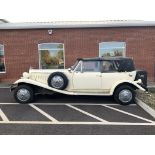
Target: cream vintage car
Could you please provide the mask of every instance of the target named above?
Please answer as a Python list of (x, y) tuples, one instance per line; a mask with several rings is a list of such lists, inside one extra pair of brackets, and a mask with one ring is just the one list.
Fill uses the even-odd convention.
[(107, 96), (113, 96), (116, 101), (117, 102), (123, 105), (127, 105), (133, 102), (135, 95), (135, 89), (139, 89), (143, 91), (147, 90), (147, 75), (146, 71), (139, 70), (135, 70), (132, 58), (126, 58), (116, 57), (114, 58), (83, 58), (77, 59), (75, 65), (68, 69), (30, 69), (28, 73), (24, 72), (22, 77), (14, 83), (11, 87), (11, 91), (14, 91), (14, 97), (17, 102), (22, 103), (31, 103), (34, 99), (34, 95), (41, 94), (49, 94), (58, 93), (70, 95), (84, 95)]

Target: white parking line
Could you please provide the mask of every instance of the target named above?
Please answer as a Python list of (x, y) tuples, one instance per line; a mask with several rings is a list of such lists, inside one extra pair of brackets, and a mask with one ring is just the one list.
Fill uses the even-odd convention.
[(0, 108), (0, 115), (3, 121), (5, 122), (9, 122), (9, 120), (2, 110)]
[(20, 103), (0, 103), (0, 105), (18, 105)]
[(109, 122), (105, 120), (104, 119), (100, 118), (99, 117), (89, 113), (85, 111), (73, 106), (74, 105), (67, 104), (65, 105), (71, 108), (84, 114), (89, 116), (90, 117), (91, 117), (102, 122)]
[[(122, 106), (118, 104), (108, 103), (109, 104), (101, 103), (68, 103), (71, 105), (91, 105), (89, 106), (93, 105), (91, 106), (98, 105), (107, 105), (118, 106)], [(52, 105), (50, 106), (55, 105), (66, 105), (66, 103), (32, 103), (30, 104), (37, 105), (50, 105), (48, 106)], [(0, 105), (21, 105), (18, 103), (0, 103)], [(138, 106), (135, 104), (129, 104), (131, 105), (127, 105), (130, 106)]]
[[(50, 105), (48, 106), (52, 105), (50, 106), (55, 105), (64, 105), (68, 104), (73, 105), (86, 105), (90, 106), (93, 105), (91, 106), (98, 105), (117, 105), (121, 106), (118, 104), (112, 104), (108, 103), (110, 104), (98, 103), (32, 103), (35, 105), (48, 105), (46, 106)], [(0, 104), (1, 104), (1, 103), (0, 102)]]
[[(106, 105), (119, 106), (123, 106), (119, 104), (108, 103), (110, 104), (103, 104), (101, 105)], [(127, 107), (130, 106), (137, 106), (137, 104), (131, 104), (127, 105)]]
[(11, 87), (7, 86), (1, 86), (0, 89), (9, 89)]
[(132, 123), (116, 122), (66, 122), (68, 121), (60, 122), (44, 121), (12, 121), (6, 122), (0, 121), (0, 124), (23, 124), (34, 125), (32, 124), (41, 125), (45, 125), (43, 124), (49, 125), (53, 125), (51, 124), (56, 125), (107, 125), (122, 126), (155, 126), (155, 123)]
[[(125, 111), (112, 107), (110, 106), (112, 105), (116, 105), (120, 106), (122, 105), (114, 104), (101, 104), (79, 103), (73, 103), (69, 104), (61, 103), (35, 103), (27, 105), (30, 106), (37, 111), (49, 119), (51, 121), (9, 121), (9, 120), (2, 110), (0, 108), (0, 115), (2, 119), (2, 121), (0, 121), (0, 124), (36, 124), (40, 125), (45, 124), (64, 124), (68, 125), (72, 124), (74, 125), (78, 124), (85, 125), (132, 125), (138, 125), (155, 126), (155, 121), (150, 120), (142, 117)], [(69, 121), (60, 122), (47, 113), (45, 112), (41, 109), (36, 106), (37, 105), (50, 105), (48, 106), (57, 105), (65, 105), (77, 111), (81, 112), (81, 113), (93, 118), (99, 121), (101, 122), (75, 122), (77, 121), (73, 122)], [(149, 122), (147, 123), (141, 123), (119, 122), (109, 122), (97, 116), (83, 110), (74, 106), (75, 105), (81, 105), (85, 106), (89, 105), (91, 106), (97, 105), (105, 107), (119, 112), (137, 118)], [(0, 105), (20, 105), (17, 103), (0, 103)], [(130, 106), (136, 106), (134, 105), (136, 104), (132, 105)]]
[(140, 116), (127, 112), (116, 108), (105, 105), (101, 105), (104, 107), (111, 109), (115, 111), (117, 111), (121, 113), (126, 114), (130, 116), (132, 116), (139, 119), (152, 123), (155, 123), (154, 121), (150, 120)]
[[(56, 103), (32, 103), (30, 104), (37, 105), (50, 105), (48, 106), (52, 105), (50, 106), (55, 105), (64, 105), (67, 103), (61, 103), (63, 102), (58, 103), (54, 102)], [(102, 103), (70, 103), (68, 104), (79, 105), (102, 105)], [(19, 103), (0, 103), (0, 105), (22, 105)], [(111, 105), (119, 105), (117, 104), (111, 104), (110, 103), (105, 105), (109, 105), (109, 104)], [(28, 103), (27, 105), (29, 105)], [(104, 103), (103, 102), (103, 104), (104, 104)], [(25, 105), (26, 105), (26, 104), (25, 103)]]
[(50, 115), (45, 112), (39, 108), (32, 104), (29, 104), (29, 106), (30, 106), (43, 115), (53, 122), (58, 122), (58, 120), (57, 120)]
[[(100, 105), (106, 105), (119, 106), (123, 106), (119, 104), (110, 103), (104, 104), (106, 103), (63, 103), (59, 102), (61, 103), (32, 103), (35, 105), (50, 105), (48, 106), (53, 105), (64, 105), (68, 104), (73, 105), (84, 105), (88, 106), (86, 105), (91, 106), (92, 105), (93, 106), (97, 105), (95, 106)], [(130, 106), (138, 106), (135, 104), (129, 104), (131, 105), (127, 105)], [(2, 103), (2, 104), (6, 104), (4, 103)], [(18, 103), (17, 102), (17, 104), (18, 104)], [(1, 104), (1, 103), (0, 103), (0, 104)]]

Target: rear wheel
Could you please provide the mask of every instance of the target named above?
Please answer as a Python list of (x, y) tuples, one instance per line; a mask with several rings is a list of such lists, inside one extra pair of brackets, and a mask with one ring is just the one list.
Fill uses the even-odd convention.
[(114, 94), (114, 98), (116, 102), (122, 105), (128, 105), (134, 102), (135, 97), (135, 93), (133, 88), (127, 85), (123, 85), (119, 87), (115, 90)]
[(34, 97), (34, 93), (32, 87), (31, 87), (27, 85), (19, 85), (16, 89), (15, 87), (14, 93), (14, 97), (17, 102), (23, 104), (29, 103), (33, 101)]

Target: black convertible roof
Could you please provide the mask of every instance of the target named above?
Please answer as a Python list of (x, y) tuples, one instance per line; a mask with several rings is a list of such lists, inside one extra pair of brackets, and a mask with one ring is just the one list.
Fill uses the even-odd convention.
[(87, 61), (96, 61), (109, 60), (132, 60), (132, 58), (126, 57), (96, 57), (94, 58), (79, 58), (77, 59), (78, 61), (82, 60)]

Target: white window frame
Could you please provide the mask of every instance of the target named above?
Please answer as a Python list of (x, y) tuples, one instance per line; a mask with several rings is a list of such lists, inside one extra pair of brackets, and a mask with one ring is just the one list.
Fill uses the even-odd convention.
[(0, 45), (3, 46), (4, 57), (4, 61), (5, 71), (0, 71), (0, 75), (2, 73), (6, 73), (6, 66), (5, 55), (5, 51), (4, 46), (5, 45), (1, 44)]
[[(41, 62), (40, 50), (50, 50), (48, 49), (40, 49), (39, 46), (42, 44), (62, 44), (63, 46), (64, 47), (59, 50), (63, 50), (64, 64), (64, 70), (65, 68), (65, 52), (64, 43), (60, 43), (56, 42), (58, 43), (53, 42), (55, 43), (51, 42), (47, 42), (49, 43), (43, 42), (45, 43), (39, 43), (38, 46), (39, 59), (39, 69), (42, 69), (41, 65), (40, 61)], [(55, 49), (51, 49), (54, 50), (58, 50), (59, 48)]]
[[(124, 49), (123, 57), (127, 56), (126, 55), (126, 42), (124, 41), (108, 41), (106, 42), (100, 42), (99, 45), (99, 57), (101, 57), (100, 53), (100, 49), (110, 49), (108, 48), (100, 48), (100, 45), (104, 43), (124, 43), (124, 47), (121, 48)], [(122, 57), (121, 55), (120, 57)], [(117, 47), (116, 46), (116, 48), (117, 48)]]

